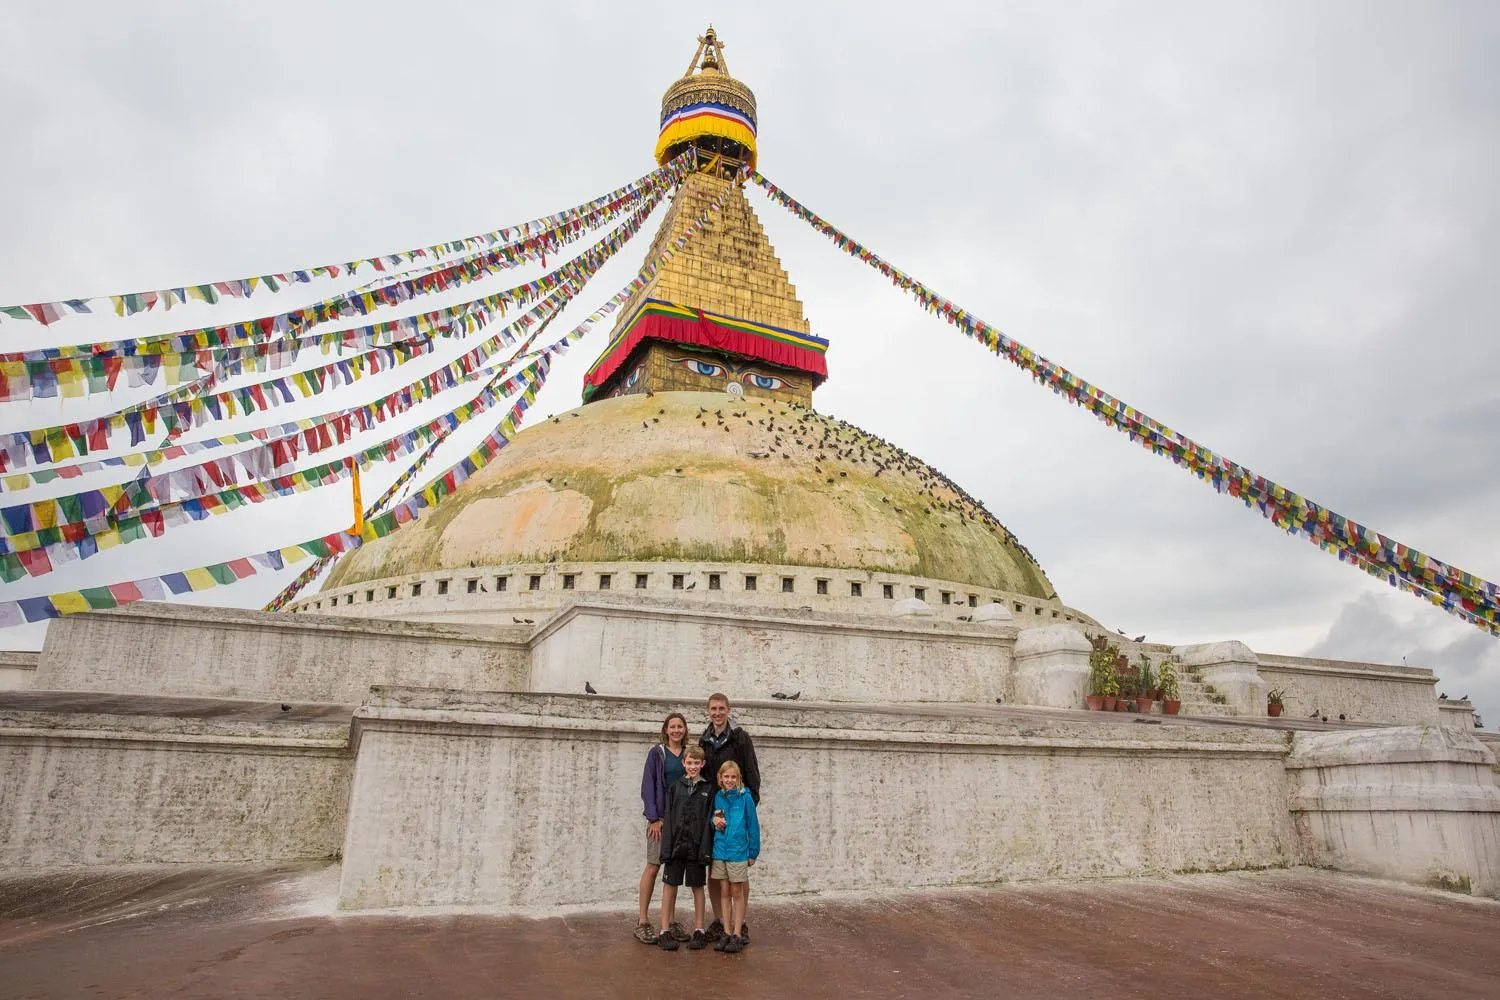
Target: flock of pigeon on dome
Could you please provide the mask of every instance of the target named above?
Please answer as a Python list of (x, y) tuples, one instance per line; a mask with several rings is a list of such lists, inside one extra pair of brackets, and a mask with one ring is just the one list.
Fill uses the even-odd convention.
[[(86, 421), (0, 433), (0, 582), (39, 591), (58, 567), (272, 499), (351, 482), (355, 498), (353, 525), (268, 550), (252, 547), (234, 560), (0, 602), (0, 627), (223, 586), (313, 560), (266, 608), (280, 609), (343, 554), (413, 523), (511, 442), (557, 357), (610, 315), (620, 315), (605, 351), (617, 373), (653, 344), (683, 345), (821, 378), (824, 343), (772, 316), (731, 313), (718, 301), (664, 301), (652, 297), (663, 268), (688, 249), (727, 202), (754, 187), (997, 358), (1009, 361), (1049, 390), (1296, 536), (1492, 634), (1500, 634), (1500, 598), (1494, 585), (1333, 512), (1174, 431), (1021, 344), (895, 266), (807, 208), (756, 170), (756, 106), (750, 89), (730, 75), (712, 27), (663, 103), (656, 169), (609, 193), (547, 216), (430, 246), (222, 281), (1, 307), (0, 408), (32, 399), (102, 396), (115, 403), (148, 387), (162, 391)], [(796, 449), (915, 479), (927, 505), (985, 525), (1029, 557), (1016, 538), (961, 487), (889, 442), (808, 410), (781, 422), (733, 395), (724, 408), (700, 412), (701, 423), (742, 420), (761, 433), (765, 459)], [(165, 334), (81, 344), (21, 347), (34, 326), (65, 329), (70, 316), (110, 309), (123, 316), (181, 305), (265, 297), (369, 272), (373, 280), (287, 311)], [(571, 331), (549, 339), (548, 326), (657, 208), (706, 178), (718, 184), (708, 209), (671, 240), (660, 239), (633, 279)], [(397, 315), (401, 306), (534, 264), (545, 274), (461, 304)], [(436, 419), (398, 431), (373, 446), (341, 453), (339, 446), (431, 399), (462, 400)], [(448, 435), (475, 419), (493, 428), (476, 448), (439, 473), (426, 470)], [(348, 404), (349, 387), (370, 374), (395, 369), (413, 373), (409, 383), (373, 401)], [(342, 402), (318, 415), (265, 427), (252, 417), (325, 394)], [(359, 473), (377, 462), (402, 470), (393, 485), (371, 504), (359, 499)], [(546, 270), (589, 232), (603, 234), (588, 250)], [(446, 366), (423, 372), (417, 360), (446, 354)], [(308, 367), (298, 363), (337, 351), (337, 360)], [(84, 476), (106, 485), (68, 490)]]

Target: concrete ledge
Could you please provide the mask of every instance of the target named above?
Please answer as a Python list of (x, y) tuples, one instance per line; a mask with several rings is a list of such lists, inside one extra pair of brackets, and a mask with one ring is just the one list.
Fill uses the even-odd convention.
[(24, 690), (31, 687), (40, 653), (31, 651), (0, 651), (0, 691), (17, 690)]
[[(1016, 878), (1102, 876), (1296, 862), (1297, 851), (1286, 803), (1282, 734), (1253, 728), (1130, 726), (916, 714), (837, 705), (759, 706), (737, 715), (755, 738), (763, 776), (761, 818), (765, 841), (757, 894), (978, 884)], [(640, 769), (660, 724), (662, 703), (633, 699), (378, 688), (355, 714), (356, 761), (340, 898), (347, 909), (423, 906), (547, 907), (627, 901), (641, 866)]]
[(1258, 672), (1268, 687), (1281, 689), (1285, 696), (1285, 715), (1298, 718), (1316, 709), (1332, 718), (1343, 714), (1352, 720), (1390, 725), (1423, 725), (1439, 723), (1440, 715), (1434, 693), (1436, 679), (1431, 670), (1424, 668), (1260, 654)]
[(1011, 650), (1017, 634), (1015, 628), (918, 618), (884, 619), (822, 613), (778, 614), (759, 609), (716, 610), (592, 597), (571, 602), (542, 624), (532, 642), (531, 691), (582, 692), (586, 683), (605, 693), (625, 692), (696, 700), (722, 688), (734, 699), (798, 692), (811, 699), (866, 702), (989, 702), (1011, 695)]
[(36, 689), (273, 700), (357, 703), (372, 683), (394, 681), (523, 689), (530, 653), (516, 630), (282, 615), (249, 611), (140, 603), (124, 609), (70, 615), (51, 623), (33, 683)]
[(347, 745), (340, 739), (266, 729), (261, 733), (151, 732), (135, 728), (107, 729), (94, 724), (98, 717), (47, 717), (48, 713), (8, 713), (0, 723), (0, 804), (0, 868), (14, 869), (147, 863), (203, 863), (315, 859), (336, 856), (343, 835), (350, 764)]
[(1313, 863), (1422, 883), (1462, 887), (1477, 894), (1500, 897), (1500, 787), (1496, 786), (1489, 753), (1471, 734), (1435, 725), (1373, 729), (1354, 733), (1299, 734), (1286, 765), (1295, 785), (1289, 802), (1308, 857)]

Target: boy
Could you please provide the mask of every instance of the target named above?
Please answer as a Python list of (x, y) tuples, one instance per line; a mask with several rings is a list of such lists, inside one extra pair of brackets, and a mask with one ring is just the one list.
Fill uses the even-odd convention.
[(695, 914), (695, 929), (687, 944), (690, 949), (702, 949), (708, 942), (704, 929), (705, 904), (704, 891), (708, 863), (712, 859), (713, 827), (710, 820), (716, 790), (701, 776), (706, 756), (701, 746), (688, 746), (681, 757), (685, 775), (668, 787), (667, 807), (661, 842), (661, 857), (664, 867), (661, 913), (661, 932), (656, 942), (664, 950), (676, 950), (679, 945), (673, 931), (678, 929), (675, 919), (676, 890), (684, 884), (692, 889)]
[(712, 851), (711, 877), (726, 883), (726, 937), (714, 947), (731, 954), (742, 950), (745, 945), (744, 917), (748, 898), (749, 868), (755, 864), (760, 850), (760, 832), (754, 798), (743, 786), (740, 766), (731, 759), (721, 765), (718, 774), (721, 789), (714, 798), (713, 826), (715, 830)]

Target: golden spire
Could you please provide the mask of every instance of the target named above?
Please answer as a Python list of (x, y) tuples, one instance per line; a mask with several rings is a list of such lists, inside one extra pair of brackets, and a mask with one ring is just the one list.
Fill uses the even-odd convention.
[(698, 150), (704, 164), (717, 157), (729, 172), (742, 163), (755, 167), (757, 123), (755, 96), (749, 87), (728, 75), (722, 44), (710, 24), (704, 35), (697, 37), (698, 45), (685, 75), (670, 86), (662, 99), (659, 137), (656, 149), (657, 162), (664, 164), (690, 148)]

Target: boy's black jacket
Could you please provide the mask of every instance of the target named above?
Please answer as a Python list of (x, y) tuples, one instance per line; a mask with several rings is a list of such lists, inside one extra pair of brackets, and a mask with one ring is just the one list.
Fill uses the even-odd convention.
[(714, 787), (703, 778), (690, 785), (685, 777), (672, 783), (668, 789), (668, 805), (662, 832), (661, 861), (679, 860), (702, 864), (708, 864), (712, 858), (713, 829), (711, 819), (714, 797)]

